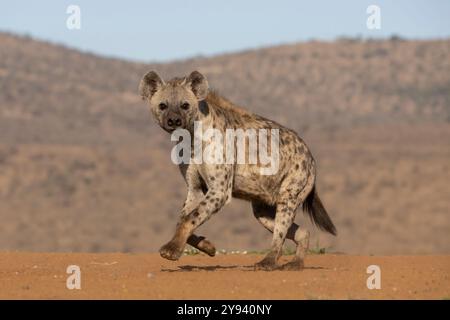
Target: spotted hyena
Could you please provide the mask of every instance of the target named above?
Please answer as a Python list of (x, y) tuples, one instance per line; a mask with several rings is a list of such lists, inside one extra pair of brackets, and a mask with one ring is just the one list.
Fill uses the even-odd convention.
[[(261, 163), (198, 163), (194, 162), (182, 163), (179, 166), (188, 188), (187, 197), (184, 203), (173, 238), (160, 249), (161, 257), (172, 260), (179, 259), (187, 243), (212, 256), (216, 254), (213, 244), (203, 237), (195, 235), (194, 231), (234, 197), (250, 201), (255, 216), (264, 227), (273, 233), (273, 237), (270, 249), (267, 255), (255, 265), (256, 269), (271, 270), (277, 268), (277, 261), (282, 251), (282, 247), (286, 238), (291, 239), (297, 245), (296, 254), (292, 261), (280, 267), (286, 269), (301, 269), (308, 248), (309, 232), (300, 228), (294, 221), (297, 208), (301, 206), (319, 228), (335, 235), (336, 230), (321, 201), (315, 188), (316, 170), (315, 161), (304, 141), (293, 131), (273, 121), (251, 113), (237, 106), (209, 89), (207, 78), (195, 70), (188, 77), (175, 78), (165, 83), (155, 71), (150, 71), (142, 79), (139, 86), (139, 94), (149, 103), (151, 111), (157, 123), (167, 132), (172, 133), (177, 129), (183, 129), (193, 135), (196, 122), (201, 122), (203, 130), (214, 128), (224, 133), (228, 129), (278, 129), (278, 141), (279, 163), (275, 174), (261, 174)], [(203, 146), (211, 146), (216, 140), (201, 141)]]

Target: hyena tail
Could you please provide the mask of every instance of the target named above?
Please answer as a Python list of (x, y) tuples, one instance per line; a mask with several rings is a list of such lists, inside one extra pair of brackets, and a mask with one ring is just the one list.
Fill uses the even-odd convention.
[(309, 194), (303, 204), (303, 209), (310, 217), (313, 222), (317, 226), (322, 230), (326, 231), (334, 235), (338, 234), (337, 233), (336, 229), (332, 221), (324, 207), (319, 197), (318, 196), (314, 186)]

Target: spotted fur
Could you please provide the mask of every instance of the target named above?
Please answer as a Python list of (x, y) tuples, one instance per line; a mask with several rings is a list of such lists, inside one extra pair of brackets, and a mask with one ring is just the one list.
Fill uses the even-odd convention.
[[(212, 256), (215, 252), (215, 248), (206, 238), (195, 235), (194, 231), (215, 214), (234, 197), (251, 202), (254, 215), (263, 226), (273, 233), (271, 248), (263, 260), (255, 264), (257, 269), (271, 270), (278, 267), (277, 261), (281, 254), (281, 249), (286, 238), (293, 240), (297, 246), (296, 256), (291, 262), (281, 267), (287, 269), (302, 269), (308, 247), (309, 237), (308, 231), (301, 229), (294, 221), (297, 208), (302, 206), (316, 224), (324, 230), (336, 235), (336, 229), (318, 197), (315, 186), (316, 172), (315, 160), (304, 141), (293, 131), (273, 121), (251, 113), (237, 106), (209, 89), (207, 79), (196, 70), (187, 77), (173, 79), (165, 83), (155, 72), (151, 71), (145, 75), (140, 84), (139, 90), (143, 99), (147, 100), (155, 119), (162, 128), (169, 132), (173, 131), (173, 126), (167, 125), (167, 118), (174, 117), (181, 119), (182, 127), (193, 134), (195, 121), (202, 121), (203, 129), (214, 128), (224, 133), (226, 129), (279, 129), (279, 169), (275, 175), (262, 175), (260, 171), (261, 163), (251, 164), (181, 164), (180, 169), (188, 188), (187, 196), (180, 214), (174, 237), (160, 249), (161, 256), (171, 260), (178, 260), (187, 242)], [(213, 141), (203, 141), (204, 146), (214, 147)], [(166, 106), (162, 111), (161, 104)]]

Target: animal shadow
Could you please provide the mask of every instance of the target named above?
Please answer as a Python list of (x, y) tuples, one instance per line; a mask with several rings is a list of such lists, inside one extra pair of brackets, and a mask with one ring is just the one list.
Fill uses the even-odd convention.
[(234, 265), (224, 266), (220, 265), (204, 266), (186, 265), (182, 265), (177, 267), (177, 269), (163, 269), (160, 271), (165, 272), (185, 272), (206, 271), (214, 271), (235, 270), (239, 270), (244, 271), (253, 269), (253, 265), (246, 266)]
[[(177, 269), (173, 269), (165, 268), (160, 270), (163, 272), (189, 272), (212, 271), (225, 271), (229, 270), (248, 271), (255, 271), (254, 265), (234, 265), (224, 266), (220, 265), (204, 266), (186, 265), (182, 265), (177, 267)], [(323, 270), (328, 268), (320, 267), (304, 267), (303, 271), (304, 270)], [(276, 271), (282, 271), (280, 270), (273, 270)]]

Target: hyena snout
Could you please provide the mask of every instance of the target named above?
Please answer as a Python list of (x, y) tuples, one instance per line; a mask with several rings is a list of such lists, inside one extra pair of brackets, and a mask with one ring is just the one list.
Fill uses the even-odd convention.
[(169, 130), (167, 131), (172, 131), (178, 128), (183, 128), (185, 125), (185, 119), (180, 114), (170, 111), (165, 115), (163, 122), (164, 129)]

